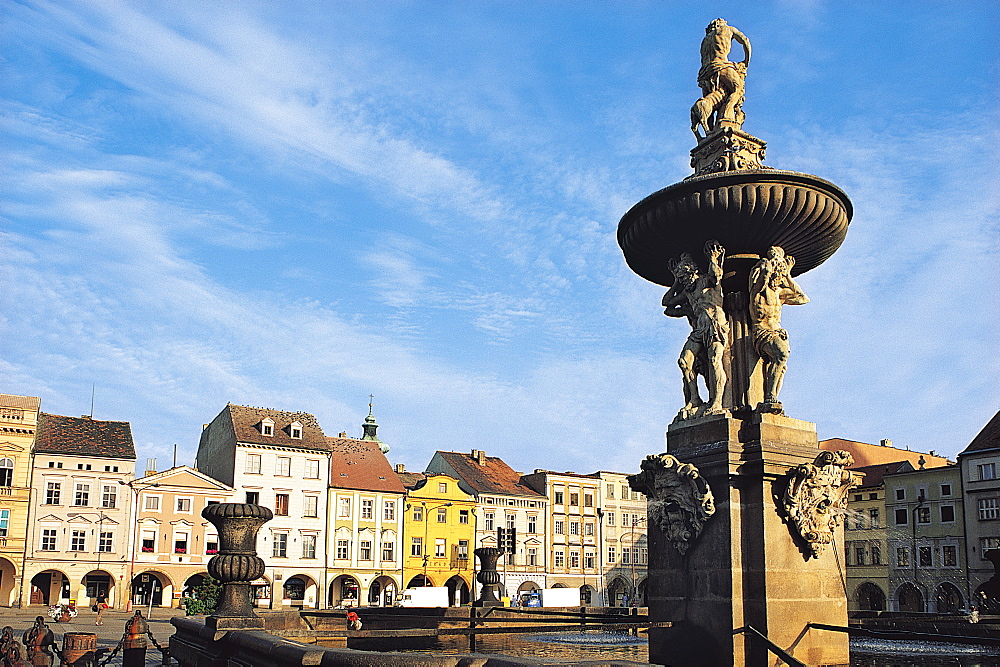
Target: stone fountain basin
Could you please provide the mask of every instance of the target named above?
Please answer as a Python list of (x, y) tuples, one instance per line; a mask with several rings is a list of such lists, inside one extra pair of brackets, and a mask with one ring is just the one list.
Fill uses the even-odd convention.
[(690, 178), (654, 193), (633, 206), (621, 219), (618, 229), (618, 241), (629, 267), (640, 276), (656, 284), (670, 286), (674, 279), (667, 265), (668, 260), (688, 251), (700, 265), (705, 266), (703, 248), (706, 241), (716, 239), (726, 248), (727, 258), (757, 259), (775, 244), (795, 258), (794, 276), (813, 269), (831, 256), (843, 242), (853, 213), (853, 207), (847, 195), (834, 184), (812, 175), (791, 171), (761, 169), (725, 172)]

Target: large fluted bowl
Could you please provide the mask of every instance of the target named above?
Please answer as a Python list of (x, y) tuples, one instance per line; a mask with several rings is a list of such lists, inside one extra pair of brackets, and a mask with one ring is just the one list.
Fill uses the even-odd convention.
[(634, 206), (623, 216), (618, 228), (618, 241), (629, 267), (644, 279), (665, 286), (672, 285), (674, 278), (668, 267), (668, 260), (688, 251), (701, 266), (705, 264), (703, 249), (706, 240), (716, 239), (723, 245), (728, 257), (764, 255), (770, 246), (778, 246), (795, 258), (794, 276), (816, 267), (831, 256), (843, 242), (853, 213), (853, 207), (847, 195), (832, 183), (808, 174), (776, 170), (728, 171), (689, 179), (652, 194)]

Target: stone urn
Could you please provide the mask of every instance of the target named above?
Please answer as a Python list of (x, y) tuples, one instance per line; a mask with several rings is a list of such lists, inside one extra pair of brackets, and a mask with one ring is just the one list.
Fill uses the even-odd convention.
[(259, 505), (232, 503), (218, 503), (205, 506), (201, 515), (217, 528), (219, 539), (219, 553), (209, 561), (207, 568), (209, 574), (222, 583), (222, 591), (217, 608), (208, 620), (226, 619), (227, 627), (232, 626), (235, 619), (247, 619), (237, 624), (243, 627), (260, 627), (263, 623), (254, 612), (251, 597), (251, 583), (262, 576), (265, 570), (264, 561), (257, 556), (256, 547), (257, 534), (261, 526), (273, 518), (272, 510)]
[(496, 594), (501, 582), (501, 577), (496, 568), (497, 559), (504, 553), (502, 549), (495, 547), (483, 547), (474, 550), (474, 555), (479, 558), (481, 565), (476, 577), (482, 586), (479, 599), (474, 602), (472, 606), (481, 607), (501, 606), (502, 602)]

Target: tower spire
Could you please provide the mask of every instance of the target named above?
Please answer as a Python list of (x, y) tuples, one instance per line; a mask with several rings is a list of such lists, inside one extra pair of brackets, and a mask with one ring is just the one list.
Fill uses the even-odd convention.
[(388, 453), (390, 449), (389, 445), (381, 441), (376, 435), (378, 425), (373, 414), (373, 402), (374, 396), (370, 394), (369, 414), (365, 419), (363, 425), (363, 435), (362, 440), (375, 442), (378, 443), (383, 454)]

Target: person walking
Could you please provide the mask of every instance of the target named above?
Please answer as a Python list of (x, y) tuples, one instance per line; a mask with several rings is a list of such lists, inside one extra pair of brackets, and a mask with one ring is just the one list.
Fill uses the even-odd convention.
[(103, 615), (105, 611), (109, 606), (107, 603), (107, 595), (99, 595), (97, 599), (97, 615), (95, 625), (99, 626), (103, 625)]

